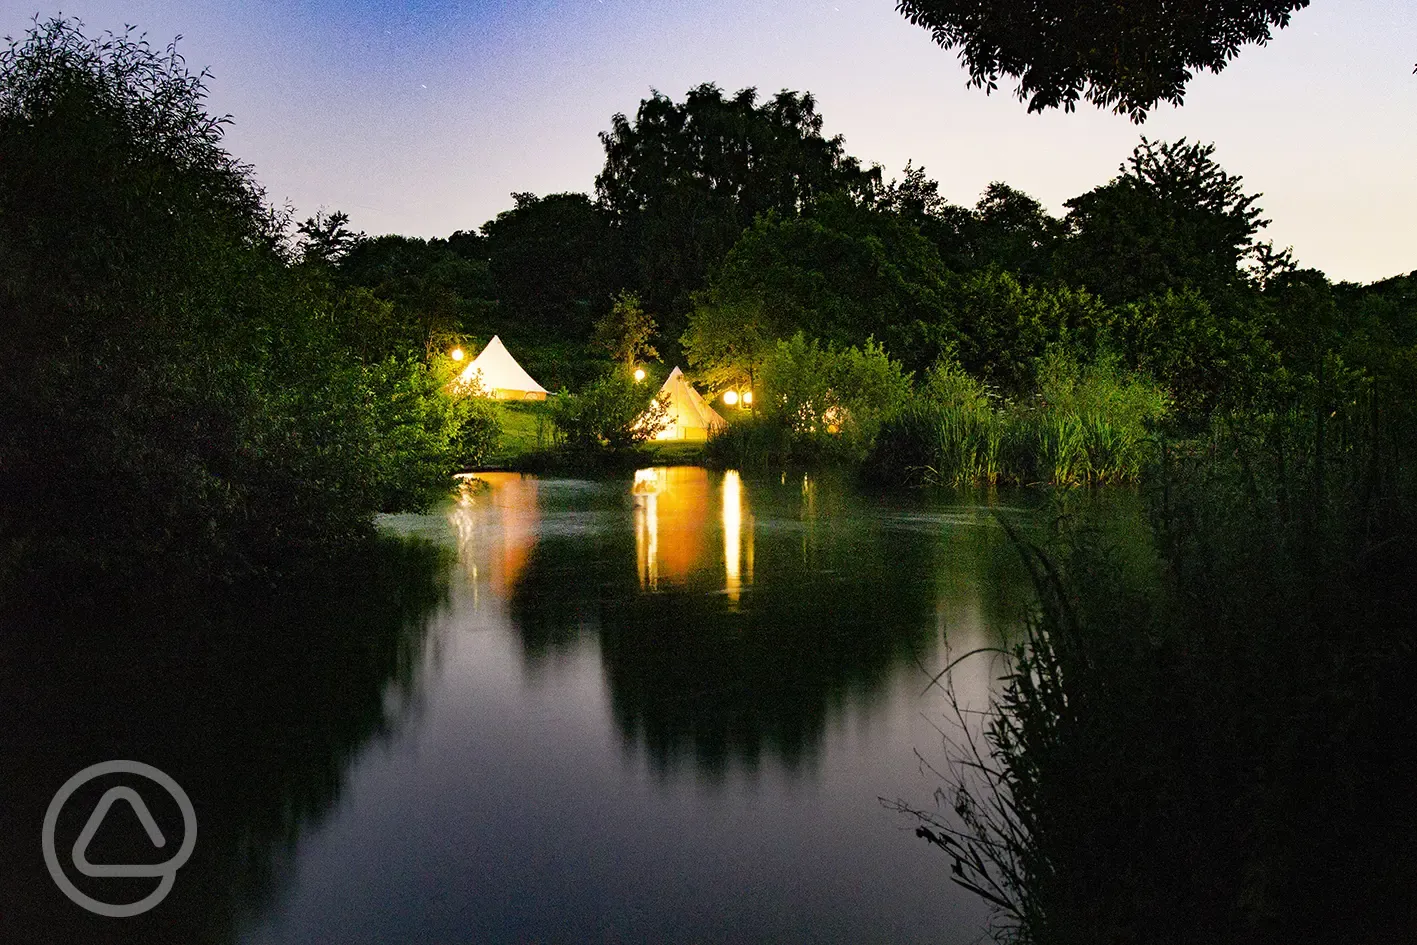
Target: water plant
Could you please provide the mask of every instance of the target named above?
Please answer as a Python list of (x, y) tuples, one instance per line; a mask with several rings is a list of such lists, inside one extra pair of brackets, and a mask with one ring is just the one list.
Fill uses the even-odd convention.
[(954, 880), (984, 897), (995, 909), (1000, 939), (1025, 942), (1202, 942), (1385, 941), (1403, 937), (1417, 918), (1410, 890), (1417, 881), (1417, 789), (1417, 640), (1409, 629), (1413, 588), (1417, 586), (1417, 501), (1412, 410), (1369, 387), (1342, 391), (1320, 385), (1312, 397), (1266, 413), (1225, 417), (1204, 438), (1165, 446), (1164, 460), (1146, 486), (1152, 538), (1130, 557), (1080, 515), (1060, 515), (1051, 539), (1015, 538), (1038, 595), (984, 730), (959, 722), (935, 808), (912, 811), (921, 818), (920, 836), (951, 855)]

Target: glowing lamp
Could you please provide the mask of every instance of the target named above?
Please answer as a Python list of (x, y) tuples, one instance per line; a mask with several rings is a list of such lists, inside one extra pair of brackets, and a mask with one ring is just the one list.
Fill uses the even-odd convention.
[(450, 353), (450, 357), (456, 362), (462, 361), (465, 357), (465, 353), (461, 347), (455, 347)]
[(753, 400), (753, 395), (751, 391), (745, 391), (741, 398), (743, 405), (748, 406), (752, 404)]
[(730, 406), (734, 405), (738, 402), (739, 398), (738, 392), (734, 390), (728, 390), (723, 395), (723, 399), (724, 403)]
[(637, 368), (633, 375), (636, 382), (641, 382), (646, 378), (646, 373), (643, 368)]

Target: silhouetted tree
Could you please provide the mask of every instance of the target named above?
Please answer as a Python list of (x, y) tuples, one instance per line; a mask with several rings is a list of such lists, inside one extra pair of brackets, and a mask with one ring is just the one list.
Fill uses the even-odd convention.
[(1213, 158), (1214, 145), (1154, 142), (1144, 138), (1112, 181), (1066, 202), (1068, 236), (1060, 243), (1057, 261), (1060, 277), (1092, 289), (1114, 304), (1132, 301), (1189, 284), (1212, 300), (1247, 278), (1242, 266), (1260, 251), (1255, 236), (1267, 223), (1256, 204), (1260, 194), (1245, 194), (1240, 177), (1226, 173)]
[(609, 215), (597, 207), (584, 194), (566, 193), (541, 197), (528, 193), (513, 194), (515, 206), (483, 226), (481, 248), (487, 258), (504, 319), (518, 324), (522, 336), (530, 329), (557, 338), (585, 343), (595, 320), (609, 309), (612, 295), (627, 285), (616, 233), (612, 232)]
[(298, 247), (305, 262), (330, 264), (338, 262), (356, 245), (365, 238), (362, 232), (357, 233), (348, 229), (349, 215), (342, 211), (327, 213), (322, 209), (298, 226), (297, 231), (302, 238)]
[(970, 74), (970, 85), (992, 92), (1004, 76), (1018, 80), (1016, 94), (1034, 112), (1059, 107), (1072, 111), (1080, 97), (1141, 122), (1160, 101), (1181, 105), (1186, 85), (1198, 69), (1220, 72), (1245, 44), (1266, 44), (1273, 29), (1287, 27), (1292, 12), (1308, 6), (1309, 0), (1213, 0), (1209, 2), (1158, 3), (1153, 0), (1115, 0), (1105, 3), (1045, 0), (897, 0), (897, 8), (911, 23), (928, 29), (941, 47), (956, 50)]
[(638, 265), (638, 287), (648, 309), (657, 315), (667, 337), (678, 338), (690, 297), (755, 217), (772, 210), (791, 216), (812, 205), (822, 195), (846, 190), (865, 195), (879, 185), (879, 170), (863, 170), (858, 161), (845, 154), (842, 137), (822, 137), (822, 118), (811, 95), (784, 91), (759, 105), (756, 89), (745, 89), (728, 98), (713, 84), (691, 89), (682, 105), (657, 92), (641, 103), (633, 121), (621, 113), (613, 117), (611, 130), (601, 135), (607, 161), (596, 181), (598, 200), (612, 215)]

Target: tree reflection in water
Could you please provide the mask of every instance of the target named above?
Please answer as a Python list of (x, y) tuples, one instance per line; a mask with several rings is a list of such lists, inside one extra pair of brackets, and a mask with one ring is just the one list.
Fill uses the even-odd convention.
[[(607, 488), (580, 498), (579, 514), (595, 511), (618, 527), (563, 529), (548, 519), (514, 588), (510, 610), (532, 663), (589, 633), (597, 638), (617, 724), (628, 747), (643, 748), (661, 771), (687, 759), (711, 777), (733, 762), (754, 769), (766, 752), (795, 768), (810, 760), (828, 725), (844, 708), (869, 706), (900, 667), (932, 658), (946, 613), (993, 608), (1019, 584), (1004, 537), (969, 513), (953, 530), (931, 515), (916, 523), (889, 515), (838, 483), (783, 477), (777, 481), (745, 483), (736, 472), (719, 474), (696, 468), (642, 470), (630, 495)], [(967, 531), (973, 581), (960, 579), (958, 531)], [(990, 622), (976, 617), (972, 630)], [(942, 582), (945, 564), (954, 574)]]
[[(286, 591), (230, 589), (204, 601), (99, 599), (0, 616), (0, 767), (4, 780), (0, 834), (9, 839), (0, 862), (0, 941), (221, 943), (235, 939), (241, 918), (269, 905), (300, 833), (317, 823), (338, 799), (352, 760), (370, 741), (385, 736), (417, 699), (429, 618), (444, 599), (446, 560), (431, 548), (389, 541), (306, 573)], [(198, 844), (166, 900), (146, 915), (119, 921), (92, 916), (66, 900), (51, 881), (42, 859), (40, 829), (50, 799), (65, 780), (90, 764), (117, 758), (144, 761), (170, 774), (192, 799), (198, 819)], [(90, 852), (92, 862), (162, 862), (173, 852), (131, 847), (122, 838), (148, 843), (136, 829), (100, 831)], [(61, 863), (100, 794), (112, 785), (100, 779), (79, 792), (64, 808), (58, 831)], [(78, 879), (87, 893), (114, 902), (134, 902), (153, 890), (154, 879)], [(175, 810), (152, 809), (165, 836), (179, 841), (182, 827)]]

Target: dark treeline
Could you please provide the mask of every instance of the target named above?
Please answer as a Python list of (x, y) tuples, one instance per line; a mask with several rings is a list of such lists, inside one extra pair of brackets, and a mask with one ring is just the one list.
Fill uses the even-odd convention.
[(10, 572), (44, 557), (96, 557), (112, 569), (154, 553), (236, 571), (367, 531), (370, 511), (417, 507), (442, 491), (449, 470), (484, 457), (497, 438), (498, 412), (446, 393), (452, 347), (502, 335), (545, 386), (594, 394), (551, 411), (565, 441), (630, 442), (646, 390), (605, 380), (620, 365), (658, 356), (650, 375), (682, 362), (708, 391), (754, 390), (759, 408), (742, 412), (712, 452), (725, 463), (866, 459), (877, 477), (940, 482), (1081, 482), (1136, 479), (1156, 430), (1193, 435), (1228, 412), (1269, 412), (1356, 395), (1367, 384), (1404, 396), (1412, 391), (1413, 278), (1337, 287), (1262, 241), (1259, 199), (1219, 165), (1210, 146), (1144, 140), (1111, 180), (1069, 201), (1061, 219), (1006, 183), (993, 183), (971, 208), (950, 203), (920, 166), (889, 182), (828, 136), (812, 95), (694, 88), (681, 102), (656, 93), (601, 135), (607, 159), (592, 194), (515, 195), (512, 210), (444, 239), (362, 235), (342, 212), (320, 212), (299, 225), (269, 205), (251, 170), (220, 147), (225, 121), (205, 112), (203, 77), (130, 36), (87, 39), (72, 22), (51, 21), (4, 52), (0, 118), (6, 160), (0, 168), (0, 311), (7, 327), (0, 353), (0, 485), (10, 499), (0, 520), (1, 564)]
[[(1051, 379), (1077, 387), (1091, 364), (1095, 389), (1147, 385), (1164, 404), (1150, 418), (1189, 434), (1205, 429), (1217, 411), (1265, 409), (1290, 402), (1311, 380), (1326, 351), (1352, 375), (1391, 376), (1413, 320), (1408, 276), (1373, 286), (1337, 285), (1263, 241), (1260, 199), (1217, 162), (1213, 145), (1143, 140), (1112, 179), (1068, 201), (1062, 218), (1004, 182), (991, 184), (972, 207), (951, 204), (923, 168), (909, 165), (895, 181), (847, 154), (843, 139), (822, 136), (822, 118), (811, 95), (784, 92), (763, 101), (751, 88), (732, 95), (704, 84), (678, 102), (657, 93), (601, 136), (607, 158), (593, 194), (514, 195), (515, 206), (479, 228), (434, 241), (391, 236), (356, 241), (334, 268), (341, 283), (392, 305), (392, 317), (417, 339), (504, 335), (547, 386), (577, 389), (609, 370), (613, 355), (595, 341), (618, 298), (632, 297), (652, 321), (651, 346), (666, 366), (682, 362), (708, 391), (754, 389), (765, 407), (788, 401), (806, 408), (790, 416), (757, 411), (767, 430), (736, 430), (740, 441), (721, 445), (725, 460), (760, 452), (765, 460), (807, 460), (824, 453), (859, 458), (873, 451), (881, 419), (917, 402), (835, 384), (817, 393), (772, 386), (772, 379), (805, 372), (784, 345), (796, 335), (839, 354), (875, 345), (924, 391), (934, 372), (967, 375), (989, 405), (1028, 415), (1003, 424), (1015, 432), (1041, 424), (1037, 408)], [(947, 460), (909, 437), (887, 443), (877, 468), (911, 479)], [(942, 474), (938, 477), (1030, 481), (1047, 462), (1004, 463), (1001, 476)], [(1020, 435), (1017, 451), (1033, 456), (1045, 450), (1032, 433)], [(906, 470), (893, 461), (897, 453), (934, 460)], [(1130, 415), (1109, 420), (1137, 435)], [(819, 434), (834, 426), (848, 435), (825, 441)]]
[(130, 34), (89, 39), (71, 21), (42, 22), (0, 54), (0, 469), (0, 580), (91, 565), (119, 582), (138, 574), (234, 576), (268, 569), (370, 536), (374, 511), (419, 507), (447, 490), (448, 475), (489, 426), (483, 409), (444, 394), (441, 366), (409, 347), (407, 326), (394, 323), (387, 303), (338, 286), (318, 252), (301, 252), (284, 216), (270, 207), (251, 170), (221, 148), (225, 120), (205, 112), (203, 76), (190, 73), (174, 50), (158, 51)]

